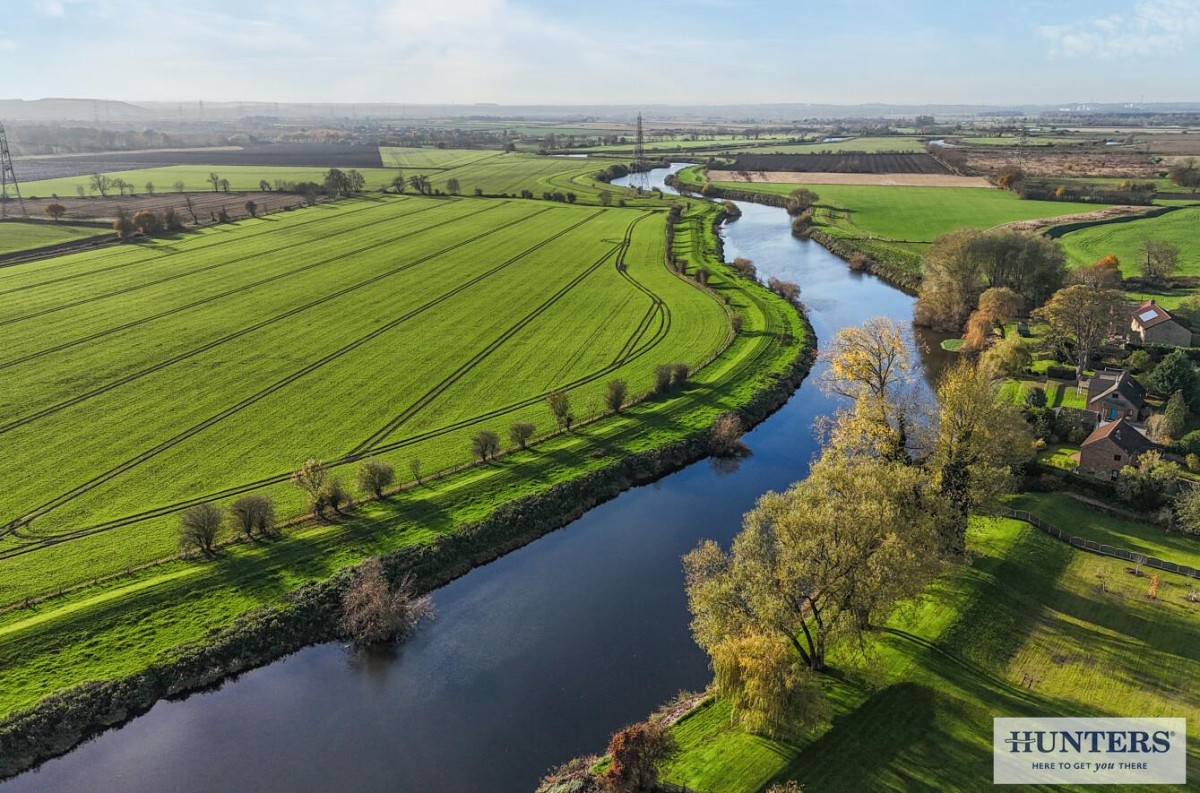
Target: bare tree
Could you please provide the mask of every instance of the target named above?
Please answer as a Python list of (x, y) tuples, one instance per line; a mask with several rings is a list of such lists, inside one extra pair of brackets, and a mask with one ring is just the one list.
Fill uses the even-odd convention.
[(446, 185), (447, 192), (453, 195), (458, 195), (461, 189), (459, 180), (456, 178), (451, 178), (447, 180)]
[(343, 635), (359, 645), (369, 645), (398, 640), (412, 630), (421, 620), (432, 616), (432, 603), (429, 596), (415, 596), (413, 576), (409, 573), (394, 590), (388, 586), (382, 562), (376, 557), (361, 564), (354, 572), (341, 600), (339, 627)]
[(259, 494), (252, 494), (240, 498), (231, 505), (230, 511), (235, 525), (247, 539), (251, 539), (257, 531), (262, 537), (268, 537), (274, 534), (275, 522), (275, 515), (273, 502), (269, 497)]
[(218, 192), (221, 181), (221, 177), (217, 173), (213, 172), (208, 175), (207, 179), (212, 186), (214, 192)]
[(479, 457), (481, 462), (486, 463), (489, 458), (494, 458), (495, 454), (499, 451), (500, 443), (499, 437), (494, 432), (488, 431), (481, 431), (472, 438), (472, 450), (475, 456)]
[(178, 193), (184, 193), (186, 189), (186, 184), (181, 179), (173, 183), (173, 189)]
[(230, 183), (228, 179), (223, 178), (219, 180), (221, 189), (224, 193), (228, 193), (230, 189)]
[(247, 200), (244, 206), (245, 210), (252, 218), (257, 217), (257, 212), (258, 206), (256, 202), (252, 200)]
[(309, 458), (300, 468), (292, 474), (291, 481), (293, 485), (304, 492), (308, 497), (311, 509), (319, 516), (323, 513), (325, 503), (322, 497), (328, 475), (328, 468), (321, 462), (314, 458)]
[(569, 395), (565, 392), (556, 390), (547, 395), (547, 400), (549, 408), (559, 429), (563, 429), (570, 431), (574, 418), (571, 411)]
[(409, 462), (409, 469), (417, 485), (422, 484), (422, 466), (420, 458), (412, 458)]
[(197, 550), (206, 554), (212, 554), (214, 545), (222, 520), (221, 511), (209, 502), (202, 502), (185, 510), (181, 516), (180, 543), (183, 550)]
[(511, 443), (518, 446), (522, 449), (526, 449), (528, 441), (534, 434), (536, 430), (536, 426), (531, 422), (523, 421), (514, 422), (510, 427), (509, 432), (509, 438)]
[(112, 179), (104, 174), (96, 173), (91, 176), (89, 183), (93, 192), (97, 192), (103, 197), (107, 197), (109, 190), (115, 186)]
[(1159, 240), (1145, 239), (1141, 246), (1141, 257), (1139, 264), (1142, 275), (1150, 283), (1156, 285), (1163, 285), (1170, 276), (1175, 273), (1179, 266), (1180, 248), (1168, 242)]
[(344, 508), (352, 507), (352, 499), (349, 492), (343, 485), (339, 477), (331, 476), (325, 482), (319, 498), (337, 513), (341, 514)]

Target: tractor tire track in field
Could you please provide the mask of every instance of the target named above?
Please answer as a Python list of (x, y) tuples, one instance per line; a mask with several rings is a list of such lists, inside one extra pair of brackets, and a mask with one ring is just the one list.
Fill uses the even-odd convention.
[[(269, 486), (288, 482), (293, 472), (288, 471), (134, 514), (91, 526), (53, 535), (32, 536), (14, 532), (19, 537), (37, 543), (0, 552), (0, 560), (23, 555), (64, 542), (87, 537), (178, 512), (206, 501), (213, 501), (243, 494)], [(402, 439), (373, 447), (370, 453), (386, 453), (417, 444), (484, 421), (511, 413), (543, 401), (551, 391), (546, 391), (504, 406)], [(641, 357), (660, 343), (667, 336), (670, 322), (662, 323), (649, 340), (633, 349), (622, 359), (568, 383), (562, 384), (551, 390), (569, 390), (593, 382), (614, 372), (626, 364)], [(325, 462), (331, 466), (339, 466), (361, 459), (361, 455), (348, 454)], [(656, 293), (646, 288), (647, 293), (657, 297)]]
[[(393, 243), (495, 209), (499, 206), (492, 206), (470, 214), (459, 216), (403, 234), (381, 243), (373, 243), (366, 248), (358, 249), (304, 265), (296, 268), (179, 306), (69, 341), (6, 361), (0, 362), (0, 370), (36, 359), (125, 330), (145, 324), (252, 289), (299, 274), (323, 265), (338, 261), (349, 255), (356, 255), (378, 245)], [(404, 217), (411, 217), (438, 207), (434, 206), (410, 213)]]
[[(0, 290), (0, 296), (56, 284), (122, 269), (149, 262), (157, 263), (178, 255), (200, 251), (204, 251), (234, 242), (242, 243), (247, 239), (253, 239), (271, 232), (278, 233), (278, 229), (269, 229), (261, 233), (244, 235), (232, 240), (220, 240), (211, 244), (183, 250), (170, 251), (157, 256), (150, 256), (105, 267), (93, 268), (82, 272)], [(285, 230), (300, 228), (322, 220), (331, 220), (329, 217), (306, 219), (290, 226)], [(379, 208), (383, 205), (373, 205), (345, 211), (337, 217), (344, 217), (358, 212)], [(75, 263), (68, 263), (63, 266), (70, 266)], [(123, 254), (125, 249), (117, 249)]]
[[(207, 265), (183, 272), (115, 290), (40, 309), (27, 314), (0, 320), (0, 326), (10, 325), (87, 304), (122, 295), (207, 272), (224, 268), (260, 257), (263, 253), (255, 253)], [(335, 237), (362, 231), (363, 226), (354, 226), (344, 230), (328, 234), (320, 238), (322, 242)], [(304, 240), (271, 251), (275, 253), (312, 244), (313, 240)]]
[[(307, 365), (267, 387), (147, 450), (40, 505), (29, 512), (7, 523), (0, 531), (0, 538), (6, 534), (17, 534), (28, 539), (35, 539), (23, 532), (34, 520), (55, 510), (230, 417), (240, 412), (311, 373), (355, 350), (387, 332), (501, 271), (533, 252), (603, 214), (602, 208), (569, 227), (539, 242), (527, 250), (465, 282), (440, 296), (378, 327), (367, 334)], [(466, 244), (465, 240), (442, 251), (444, 253)]]
[(540, 316), (602, 266), (619, 249), (615, 248), (606, 253), (594, 263), (582, 271), (558, 291), (511, 326), (447, 377), (437, 384), (415, 402), (354, 448), (345, 458), (353, 460), (377, 446), (385, 438), (411, 419), (480, 363), (501, 347), (521, 330)]
[[(427, 262), (455, 249), (508, 229), (550, 210), (544, 209), (499, 226), (407, 263), (326, 295), (194, 348), (81, 394), (75, 396), (0, 426), (0, 435), (88, 400), (124, 385), (184, 361), (256, 331), (292, 317)], [(422, 232), (411, 232), (399, 237), (382, 241), (291, 271), (287, 275), (323, 265), (413, 236)], [(446, 221), (434, 226), (426, 227), (423, 232), (454, 221)], [(482, 213), (477, 212), (454, 220), (469, 218)]]

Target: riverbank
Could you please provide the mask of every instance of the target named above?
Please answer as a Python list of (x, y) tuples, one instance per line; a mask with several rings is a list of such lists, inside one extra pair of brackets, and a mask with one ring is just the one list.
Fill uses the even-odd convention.
[[(281, 541), (232, 548), (220, 559), (204, 564), (174, 562), (40, 605), (34, 614), (9, 614), (0, 629), (7, 656), (20, 659), (29, 682), (49, 691), (34, 707), (11, 713), (0, 726), (0, 772), (7, 776), (71, 748), (86, 737), (144, 711), (158, 699), (205, 686), (331, 636), (329, 619), (346, 578), (347, 556), (383, 555), (393, 576), (414, 571), (423, 589), (433, 588), (573, 520), (585, 510), (633, 486), (656, 479), (706, 455), (707, 427), (719, 413), (738, 409), (747, 425), (759, 422), (786, 401), (808, 371), (816, 341), (808, 321), (762, 287), (736, 278), (713, 258), (715, 245), (690, 254), (717, 275), (708, 286), (744, 318), (743, 331), (723, 353), (694, 375), (684, 394), (642, 405), (489, 466), (471, 468), (459, 476), (429, 484), (428, 491), (367, 505), (359, 515), (342, 523), (301, 525)], [(158, 648), (124, 648), (129, 630), (142, 631), (157, 625)], [(708, 227), (716, 208), (706, 208), (692, 217), (698, 240), (711, 239)], [(106, 652), (64, 656), (62, 647), (80, 644), (116, 648), (117, 660)], [(270, 594), (267, 606), (248, 611), (248, 591)], [(68, 681), (90, 681), (63, 691)], [(788, 346), (778, 343), (786, 335), (796, 341)]]

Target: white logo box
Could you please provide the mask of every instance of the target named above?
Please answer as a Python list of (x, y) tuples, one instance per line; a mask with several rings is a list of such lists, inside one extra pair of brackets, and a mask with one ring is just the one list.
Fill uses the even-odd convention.
[(1134, 718), (1090, 717), (1086, 718), (995, 718), (993, 728), (994, 784), (1114, 784), (1133, 785), (1186, 783), (1186, 718)]

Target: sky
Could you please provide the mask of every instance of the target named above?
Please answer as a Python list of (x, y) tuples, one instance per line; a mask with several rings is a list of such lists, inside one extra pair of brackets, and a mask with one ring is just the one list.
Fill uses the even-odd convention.
[(0, 0), (0, 98), (84, 97), (122, 100), (555, 104), (738, 104), (749, 103), (1032, 104), (1200, 101), (1200, 0), (591, 0), (26, 0)]

